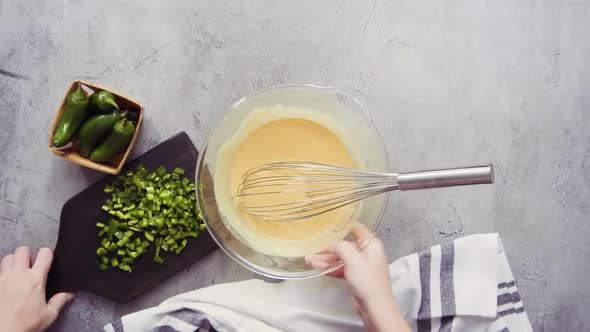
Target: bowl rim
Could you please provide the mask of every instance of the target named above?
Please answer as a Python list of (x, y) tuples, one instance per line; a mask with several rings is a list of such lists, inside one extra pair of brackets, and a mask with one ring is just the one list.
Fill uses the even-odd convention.
[[(383, 137), (374, 122), (371, 113), (363, 99), (358, 96), (358, 94), (332, 86), (323, 86), (312, 84), (306, 84), (290, 83), (270, 86), (255, 91), (238, 99), (226, 110), (219, 115), (208, 129), (203, 141), (200, 147), (196, 166), (195, 175), (196, 188), (195, 191), (197, 205), (203, 216), (204, 222), (208, 224), (205, 211), (201, 205), (200, 192), (200, 167), (206, 152), (209, 140), (214, 131), (224, 119), (240, 105), (249, 99), (272, 90), (291, 88), (302, 88), (314, 90), (331, 91), (334, 93), (340, 93), (350, 97), (361, 106), (368, 121), (374, 130), (385, 156), (386, 167), (389, 169), (392, 167)], [(290, 275), (277, 274), (276, 272), (254, 264), (228, 248), (223, 243), (218, 234), (209, 227), (207, 227), (208, 232), (220, 248), (231, 258), (237, 263), (251, 271), (268, 278), (282, 280), (298, 280), (311, 278), (328, 274), (337, 270), (344, 266), (341, 261), (331, 266), (317, 270), (310, 270), (298, 272), (290, 272)], [(390, 196), (390, 192), (386, 192), (384, 202), (372, 232), (376, 234), (382, 222), (389, 203)], [(370, 242), (370, 240), (365, 242), (359, 251), (363, 252)]]

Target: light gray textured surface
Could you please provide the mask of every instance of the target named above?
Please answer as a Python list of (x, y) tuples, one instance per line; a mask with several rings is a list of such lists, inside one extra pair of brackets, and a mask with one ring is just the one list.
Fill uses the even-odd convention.
[[(395, 193), (380, 233), (391, 260), (436, 243), (467, 234), (482, 232), (500, 232), (535, 331), (580, 331), (590, 329), (590, 288), (586, 280), (590, 267), (590, 130), (590, 67), (587, 60), (590, 53), (590, 3), (583, 1), (320, 1), (16, 1), (0, 0), (0, 255), (7, 254), (19, 244), (54, 246), (62, 203), (103, 175), (52, 156), (46, 147), (51, 118), (69, 82), (79, 78), (114, 88), (146, 104), (146, 118), (135, 156), (183, 129), (199, 146), (212, 122), (237, 98), (263, 87), (281, 83), (311, 83), (336, 86), (362, 93), (387, 144), (393, 163), (400, 170), (494, 162), (498, 178), (495, 186), (447, 189), (427, 192)], [(115, 316), (157, 304), (171, 295), (208, 285), (253, 277), (218, 251), (132, 303), (121, 305), (87, 294), (80, 294), (51, 330), (56, 331), (96, 330)]]

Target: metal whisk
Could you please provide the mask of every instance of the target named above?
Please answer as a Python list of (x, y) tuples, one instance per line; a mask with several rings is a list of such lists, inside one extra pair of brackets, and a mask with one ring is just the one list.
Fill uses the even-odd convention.
[[(380, 173), (363, 171), (316, 163), (297, 161), (271, 163), (251, 169), (245, 173), (234, 197), (242, 210), (251, 215), (264, 220), (284, 222), (298, 220), (319, 215), (372, 196), (391, 191), (478, 184), (493, 183), (493, 169), (491, 164), (483, 166), (405, 173)], [(260, 203), (261, 198), (264, 202)]]

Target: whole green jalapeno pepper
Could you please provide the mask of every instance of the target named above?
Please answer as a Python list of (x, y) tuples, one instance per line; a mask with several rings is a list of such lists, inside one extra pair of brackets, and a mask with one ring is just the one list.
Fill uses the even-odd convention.
[(96, 115), (87, 120), (81, 127), (79, 133), (79, 151), (80, 155), (86, 158), (90, 156), (92, 149), (96, 147), (102, 140), (106, 138), (113, 129), (113, 127), (118, 120), (122, 118), (125, 114), (117, 111), (111, 112), (113, 113)]
[(130, 143), (133, 137), (135, 129), (135, 125), (130, 121), (125, 118), (117, 121), (108, 137), (90, 154), (90, 159), (95, 162), (106, 162), (110, 160), (118, 153), (124, 150)]
[(56, 130), (53, 136), (53, 146), (58, 147), (63, 147), (69, 142), (82, 123), (86, 116), (86, 110), (89, 103), (88, 99), (79, 85), (78, 88), (71, 94), (67, 98), (65, 108)]
[(90, 106), (92, 110), (99, 112), (109, 112), (115, 110), (119, 110), (119, 107), (115, 101), (114, 95), (112, 93), (103, 90), (103, 91), (93, 93), (89, 99)]

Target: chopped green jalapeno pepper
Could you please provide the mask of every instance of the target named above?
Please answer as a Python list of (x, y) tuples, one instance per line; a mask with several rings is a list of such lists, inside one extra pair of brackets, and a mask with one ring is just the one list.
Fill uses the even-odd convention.
[(112, 184), (105, 186), (104, 192), (110, 195), (101, 208), (113, 217), (106, 223), (101, 221), (96, 223), (101, 239), (101, 247), (97, 249), (98, 265), (101, 270), (105, 270), (115, 267), (127, 272), (131, 272), (134, 261), (140, 256), (146, 253), (151, 245), (155, 246), (154, 262), (160, 264), (164, 263), (163, 253), (170, 253), (179, 254), (188, 244), (187, 238), (196, 236), (207, 228), (196, 206), (194, 194), (195, 187), (188, 179), (184, 178), (184, 170), (176, 167), (170, 174), (165, 168), (161, 167), (151, 172), (141, 165), (134, 171), (128, 171), (124, 174), (119, 175)]

